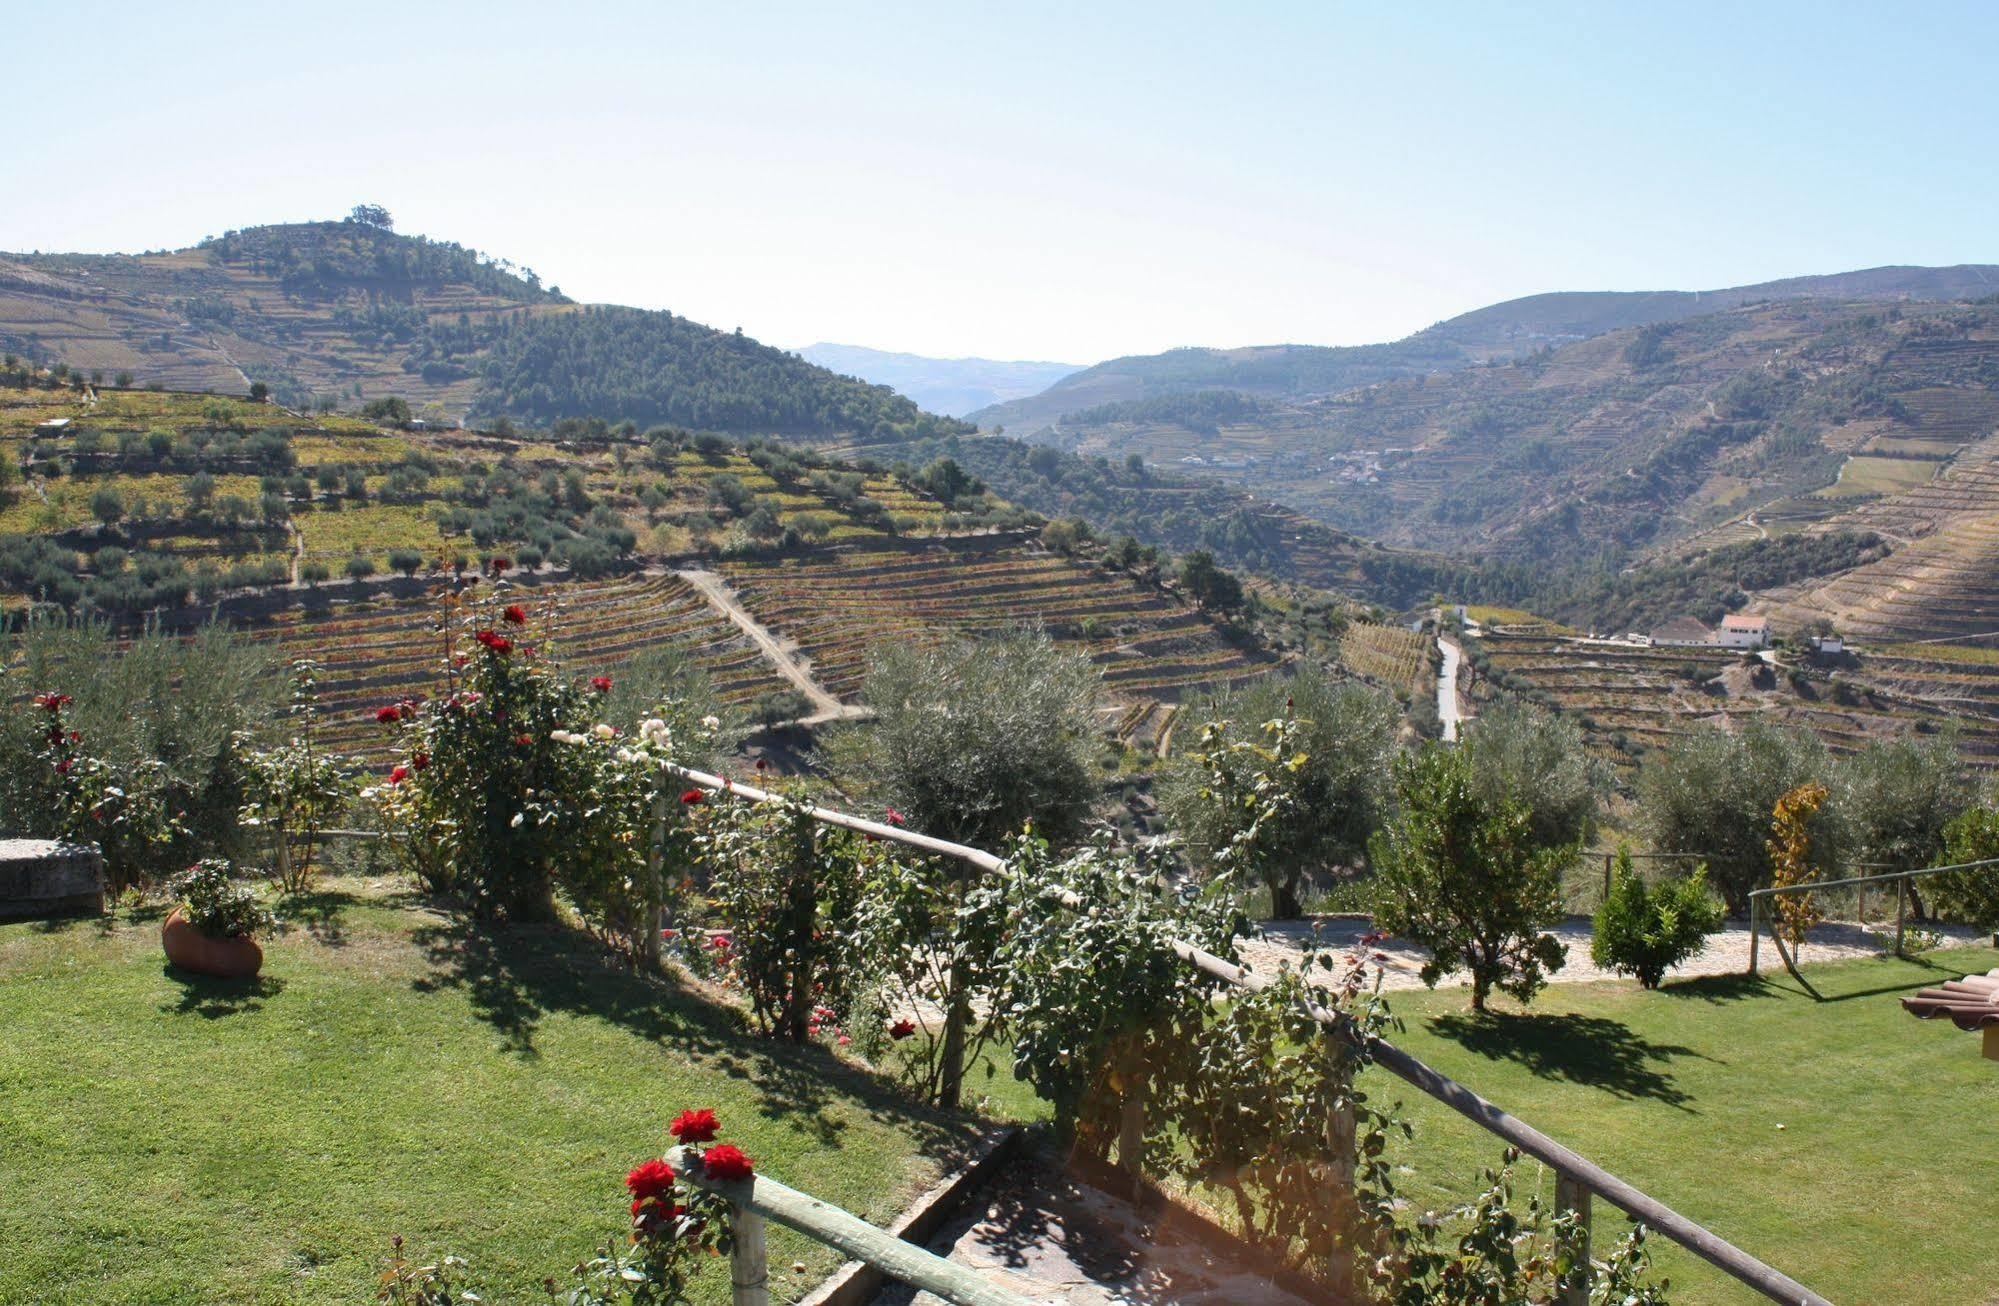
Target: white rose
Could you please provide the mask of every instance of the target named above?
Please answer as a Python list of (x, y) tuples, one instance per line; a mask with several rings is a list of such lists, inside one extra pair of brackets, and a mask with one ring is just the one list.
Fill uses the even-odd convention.
[(616, 733), (615, 729), (610, 724), (600, 723), (594, 727), (597, 737), (608, 740), (615, 737)]
[(711, 714), (702, 719), (701, 724), (704, 729), (711, 732), (718, 731), (721, 725), (719, 717)]
[(525, 820), (525, 813), (516, 813), (510, 823), (511, 827), (517, 828), (523, 825)]

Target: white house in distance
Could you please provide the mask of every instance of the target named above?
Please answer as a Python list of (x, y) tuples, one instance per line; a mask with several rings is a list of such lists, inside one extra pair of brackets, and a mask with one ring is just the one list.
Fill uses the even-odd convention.
[(1738, 649), (1763, 649), (1771, 644), (1771, 630), (1768, 618), (1738, 614), (1728, 614), (1723, 617), (1721, 625), (1714, 633), (1714, 643), (1722, 647)]

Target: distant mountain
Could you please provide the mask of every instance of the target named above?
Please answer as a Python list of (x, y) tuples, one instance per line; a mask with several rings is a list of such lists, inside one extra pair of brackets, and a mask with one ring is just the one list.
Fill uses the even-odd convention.
[(1629, 327), (1676, 322), (1757, 302), (1811, 298), (1850, 301), (1975, 299), (1999, 293), (1999, 265), (1961, 265), (1942, 268), (1899, 266), (1789, 279), (1709, 291), (1607, 292), (1555, 292), (1508, 301), (1461, 314), (1394, 343), (1335, 347), (1290, 344), (1233, 348), (1180, 348), (1160, 354), (1113, 359), (1063, 378), (1038, 395), (986, 407), (966, 415), (986, 430), (1003, 425), (1010, 433), (1029, 436), (1073, 413), (1102, 406), (1201, 390), (1231, 389), (1262, 397), (1301, 398), (1330, 395), (1392, 379), (1460, 369), (1495, 359), (1511, 358)]
[(1038, 393), (1081, 368), (1079, 364), (1026, 361), (1003, 361), (975, 358), (942, 359), (857, 346), (821, 342), (798, 351), (800, 356), (816, 365), (898, 391), (928, 411), (958, 417), (975, 410)]
[(837, 374), (741, 335), (716, 330), (670, 312), (576, 304), (526, 270), (455, 244), (396, 233), (381, 223), (351, 219), (249, 227), (183, 250), (138, 255), (0, 254), (0, 347), (33, 360), (179, 389), (242, 392), (254, 380), (295, 408), (397, 396), (445, 418), (592, 418), (747, 434), (823, 436), (856, 433), (878, 439), (929, 436), (961, 425), (935, 416), (888, 388)]

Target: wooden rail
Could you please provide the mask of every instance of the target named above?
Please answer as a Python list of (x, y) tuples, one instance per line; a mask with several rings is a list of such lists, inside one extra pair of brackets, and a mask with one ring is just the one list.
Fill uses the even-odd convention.
[[(1385, 1040), (1370, 1035), (1366, 1045), (1373, 1061), (1474, 1123), (1554, 1169), (1557, 1177), (1557, 1209), (1574, 1212), (1581, 1227), (1588, 1228), (1591, 1195), (1598, 1196), (1772, 1301), (1794, 1306), (1833, 1306), (1830, 1301), (1590, 1161)], [(1005, 860), (983, 851), (828, 809), (813, 808), (814, 818), (994, 871), (1004, 868)], [(1266, 976), (1233, 964), (1177, 939), (1172, 949), (1189, 964), (1235, 987), (1258, 992), (1271, 982)], [(775, 795), (710, 774), (667, 764), (667, 772), (698, 786), (755, 801), (771, 800)], [(1351, 1041), (1357, 1034), (1348, 1016), (1314, 1005), (1306, 1006), (1312, 1018), (1334, 1036)], [(1564, 1306), (1585, 1306), (1590, 1281), (1584, 1272), (1564, 1287)]]
[(690, 1149), (675, 1146), (667, 1157), (680, 1179), (725, 1198), (732, 1204), (732, 1306), (769, 1306), (768, 1271), (764, 1222), (774, 1221), (882, 1271), (887, 1276), (959, 1306), (1035, 1306), (1027, 1299), (990, 1283), (975, 1271), (947, 1260), (872, 1225), (848, 1212), (761, 1174), (739, 1181), (714, 1181), (703, 1176)]
[[(1759, 973), (1759, 959), (1761, 904), (1767, 898), (1831, 888), (1858, 887), (1862, 889), (1863, 916), (1865, 886), (1893, 882), (1896, 886), (1897, 907), (1894, 955), (1903, 956), (1905, 940), (1908, 884), (1914, 879), (1942, 873), (1999, 867), (1999, 859), (1985, 859), (1966, 863), (1763, 888), (1749, 893), (1751, 942), (1748, 973), (1753, 976)], [(1805, 982), (1785, 949), (1775, 921), (1771, 925), (1773, 942), (1786, 966), (1800, 982)]]

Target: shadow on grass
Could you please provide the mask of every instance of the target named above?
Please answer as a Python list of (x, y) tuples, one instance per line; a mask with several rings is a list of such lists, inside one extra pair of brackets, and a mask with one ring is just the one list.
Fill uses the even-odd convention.
[(1512, 1015), (1455, 1013), (1434, 1017), (1425, 1024), (1435, 1033), (1486, 1059), (1513, 1061), (1539, 1078), (1557, 1079), (1605, 1091), (1619, 1098), (1657, 1101), (1691, 1112), (1688, 1095), (1674, 1087), (1674, 1078), (1664, 1066), (1673, 1059), (1688, 1056), (1712, 1060), (1691, 1047), (1649, 1041), (1619, 1021), (1598, 1016), (1535, 1013)]
[(498, 926), (457, 917), (419, 928), (412, 936), (435, 970), (412, 984), (419, 993), (459, 990), (467, 995), (477, 1015), (501, 1033), (504, 1051), (523, 1058), (539, 1057), (536, 1039), (544, 1016), (555, 1012), (607, 1021), (692, 1063), (710, 1062), (724, 1074), (749, 1082), (758, 1092), (760, 1115), (792, 1125), (824, 1147), (839, 1147), (844, 1126), (828, 1109), (839, 1099), (858, 1103), (875, 1118), (913, 1127), (925, 1152), (947, 1152), (963, 1138), (948, 1116), (918, 1104), (893, 1083), (836, 1058), (822, 1048), (759, 1038), (740, 1009), (714, 1001), (669, 977), (638, 974), (585, 933), (558, 925)]
[(281, 899), (275, 908), (286, 927), (297, 926), (306, 930), (316, 942), (329, 947), (342, 947), (348, 942), (341, 918), (348, 908), (361, 904), (357, 895), (338, 890), (320, 889), (297, 894)]
[(1781, 992), (1799, 992), (1790, 986), (1774, 984), (1770, 976), (1737, 974), (1696, 977), (1666, 982), (1654, 991), (1663, 996), (1704, 1001), (1713, 1004), (1742, 1001), (1750, 998), (1775, 996)]
[(266, 1000), (282, 992), (287, 983), (282, 979), (260, 976), (242, 980), (223, 979), (194, 974), (168, 964), (162, 968), (165, 975), (182, 987), (179, 1002), (162, 1005), (161, 1010), (173, 1014), (199, 1016), (206, 1019), (217, 1019), (260, 1009)]

